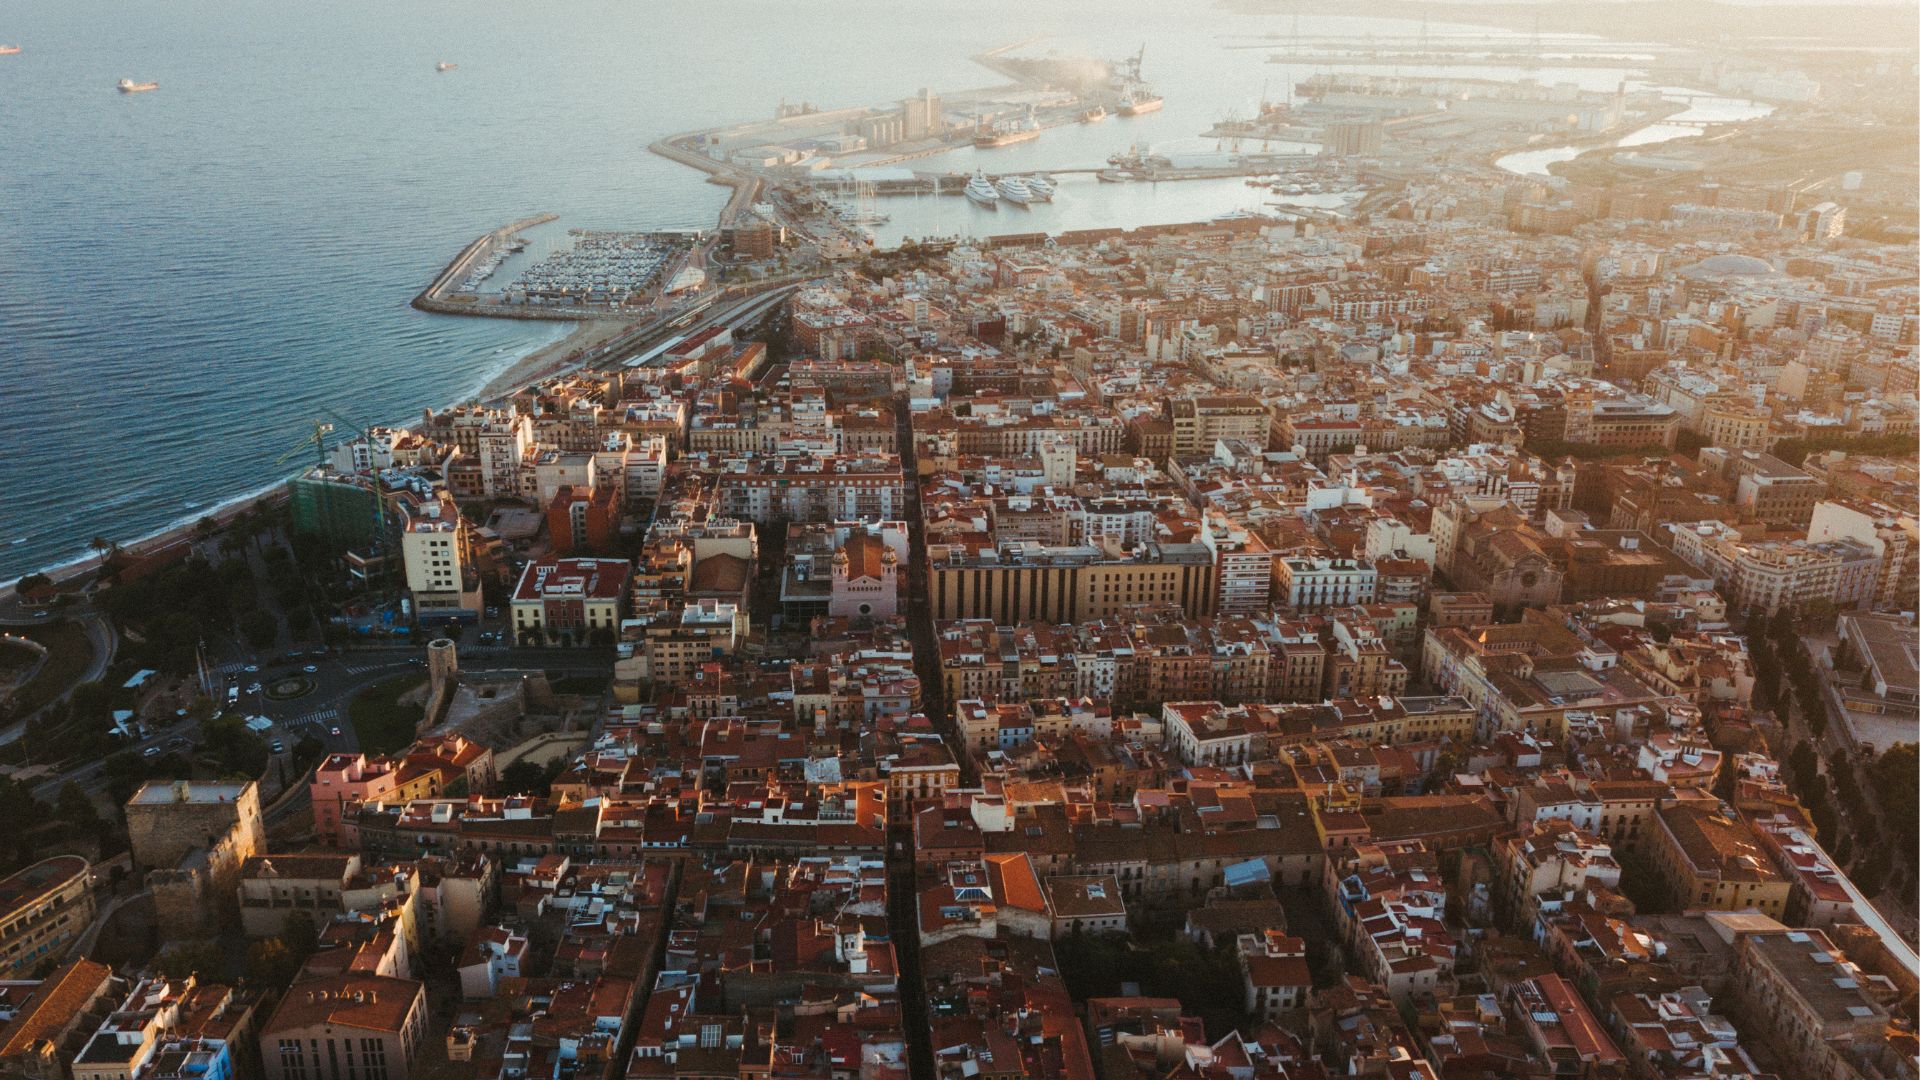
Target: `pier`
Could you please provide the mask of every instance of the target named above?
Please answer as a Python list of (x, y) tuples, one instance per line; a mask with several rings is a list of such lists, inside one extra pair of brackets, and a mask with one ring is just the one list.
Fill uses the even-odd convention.
[(472, 294), (454, 292), (454, 285), (479, 260), (491, 254), (495, 247), (509, 241), (521, 231), (559, 219), (557, 214), (543, 213), (516, 221), (484, 234), (465, 247), (432, 281), (424, 290), (413, 298), (411, 306), (419, 310), (443, 314), (485, 315), (512, 318), (577, 320), (590, 314), (576, 311), (568, 312), (485, 302)]

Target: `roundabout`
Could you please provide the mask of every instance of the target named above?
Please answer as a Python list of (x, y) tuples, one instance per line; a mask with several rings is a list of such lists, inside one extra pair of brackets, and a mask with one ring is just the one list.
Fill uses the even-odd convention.
[(300, 698), (312, 692), (316, 685), (313, 679), (303, 676), (291, 676), (273, 681), (263, 688), (263, 696), (269, 700), (284, 701)]

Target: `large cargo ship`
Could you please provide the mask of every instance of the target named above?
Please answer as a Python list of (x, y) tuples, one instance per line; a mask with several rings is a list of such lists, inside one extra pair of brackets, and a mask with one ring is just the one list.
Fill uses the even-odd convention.
[(1023, 126), (983, 131), (975, 135), (973, 142), (976, 148), (997, 148), (1035, 139), (1040, 135), (1040, 129), (1036, 126)]
[(1117, 112), (1123, 116), (1136, 116), (1160, 110), (1164, 103), (1163, 99), (1152, 91), (1142, 77), (1141, 70), (1145, 48), (1144, 43), (1138, 53), (1124, 61), (1116, 82), (1121, 91)]

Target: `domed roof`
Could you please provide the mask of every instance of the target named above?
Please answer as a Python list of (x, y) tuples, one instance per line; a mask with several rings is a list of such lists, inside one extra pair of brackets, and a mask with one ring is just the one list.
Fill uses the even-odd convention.
[(1690, 276), (1743, 277), (1774, 274), (1774, 268), (1764, 260), (1752, 256), (1730, 253), (1711, 256), (1683, 269), (1681, 273)]

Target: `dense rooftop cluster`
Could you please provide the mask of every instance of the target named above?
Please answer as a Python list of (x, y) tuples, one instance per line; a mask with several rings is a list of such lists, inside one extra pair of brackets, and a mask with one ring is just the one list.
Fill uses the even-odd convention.
[(314, 940), (286, 987), (231, 988), (68, 962), (24, 995), (0, 983), (0, 1059), (41, 1076), (301, 1080), (351, 1078), (906, 1077), (916, 1057), (937, 1077), (1145, 1078), (1914, 1076), (1914, 953), (1849, 878), (1830, 812), (1806, 804), (1804, 775), (1781, 764), (1797, 728), (1779, 669), (1789, 651), (1811, 666), (1833, 745), (1883, 750), (1913, 723), (1919, 476), (1909, 453), (1870, 449), (1914, 434), (1920, 303), (1914, 250), (1758, 229), (1776, 192), (1717, 190), (1715, 205), (1557, 199), (1532, 182), (1415, 178), (1384, 214), (1321, 228), (1256, 220), (925, 246), (810, 282), (775, 349), (708, 332), (646, 366), (571, 375), (350, 446), (293, 484), (296, 522), (338, 532), (373, 575), (355, 497), (391, 508), (400, 573), (422, 621), (475, 619), (496, 581), (513, 645), (612, 652), (613, 680), (541, 791), (507, 790), (493, 764), (518, 732), (478, 705), (394, 755), (332, 754), (311, 776), (312, 844), (270, 851), (239, 788), (212, 802), (156, 786), (129, 805), (135, 862), (166, 898), (190, 895), (261, 940), (306, 917)]

